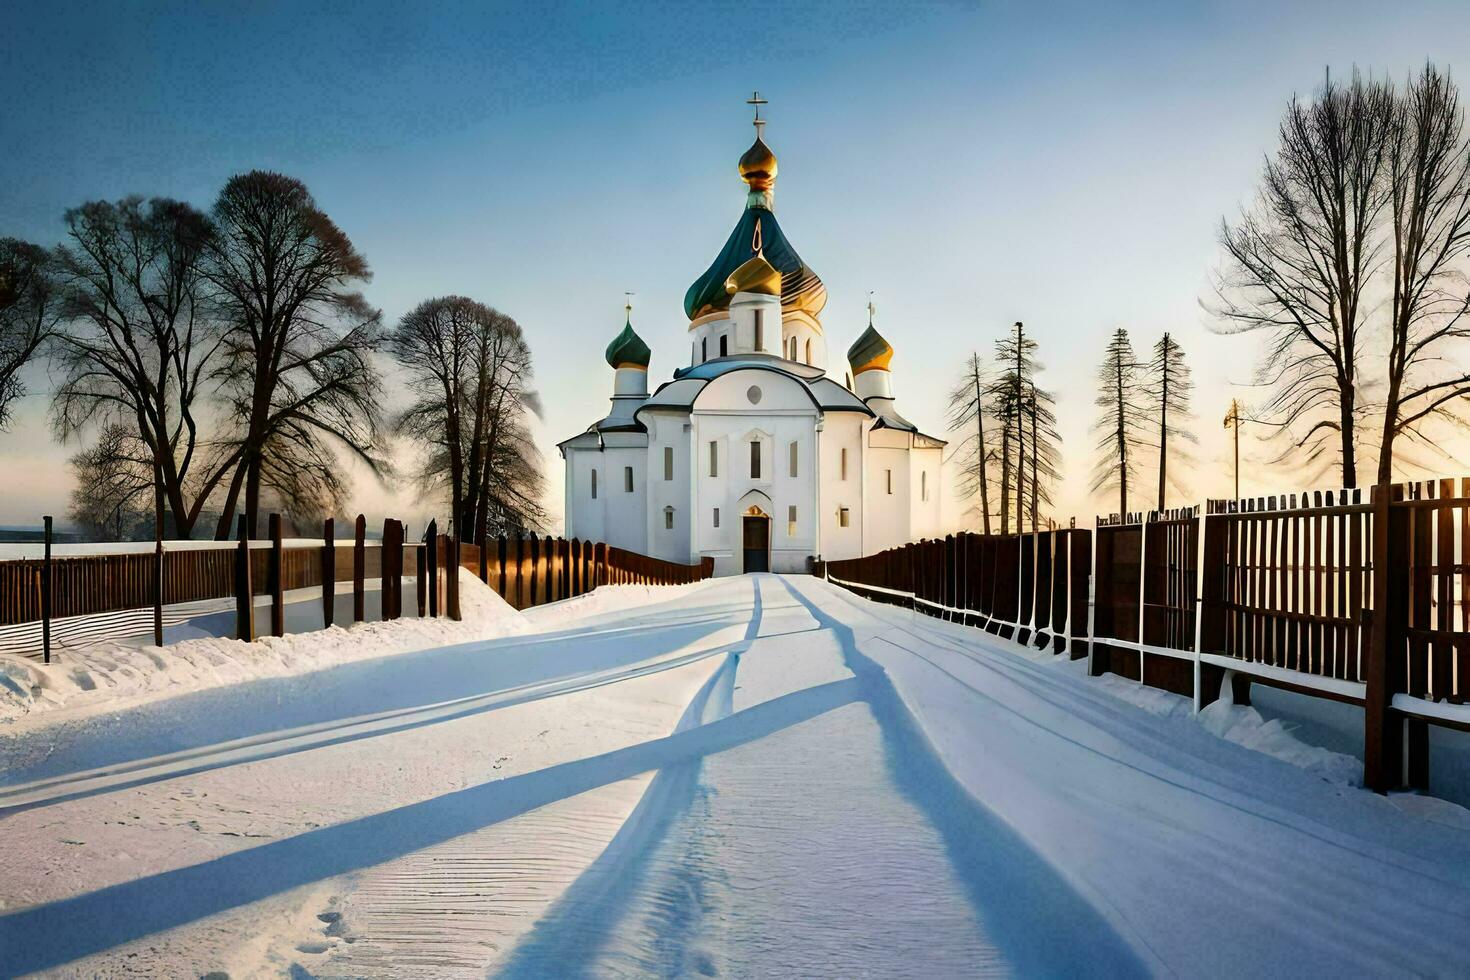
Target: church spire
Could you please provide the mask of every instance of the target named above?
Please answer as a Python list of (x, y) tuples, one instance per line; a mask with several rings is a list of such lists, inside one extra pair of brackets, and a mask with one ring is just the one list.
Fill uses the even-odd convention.
[(755, 113), (753, 123), (756, 130), (756, 140), (741, 157), (738, 164), (739, 173), (748, 186), (747, 207), (774, 210), (774, 185), (777, 174), (777, 158), (763, 139), (763, 131), (767, 121), (760, 116), (760, 106), (769, 103), (756, 91), (746, 102), (754, 107)]

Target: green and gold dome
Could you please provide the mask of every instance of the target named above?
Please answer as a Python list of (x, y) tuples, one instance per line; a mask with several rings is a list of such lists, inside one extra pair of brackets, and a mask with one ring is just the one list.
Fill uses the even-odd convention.
[[(827, 294), (821, 279), (802, 260), (783, 233), (773, 211), (773, 190), (777, 172), (777, 158), (760, 136), (739, 160), (738, 170), (749, 189), (746, 208), (724, 246), (707, 271), (688, 288), (683, 305), (690, 320), (729, 309), (729, 301), (736, 291), (769, 292), (770, 280), (764, 265), (780, 276), (779, 291), (783, 313), (801, 311), (816, 317), (826, 304)], [(742, 285), (750, 281), (759, 282), (763, 288), (746, 290)], [(751, 265), (759, 257), (763, 264)], [(732, 283), (741, 288), (730, 289)]]
[(634, 368), (646, 371), (651, 360), (651, 350), (632, 327), (629, 316), (623, 328), (607, 347), (605, 357), (608, 364), (615, 369)]
[(848, 350), (847, 357), (854, 376), (873, 370), (888, 370), (893, 353), (893, 348), (876, 330), (870, 322), (865, 330)]

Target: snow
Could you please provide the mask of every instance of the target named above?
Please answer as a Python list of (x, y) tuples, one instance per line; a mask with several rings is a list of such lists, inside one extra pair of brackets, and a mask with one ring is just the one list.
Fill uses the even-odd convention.
[[(812, 577), (759, 575), (670, 588), (617, 587), (519, 614), (485, 603), (461, 625), (410, 620), (335, 631), (377, 653), (298, 652), (289, 673), (218, 685), (204, 673), (177, 686), (64, 700), (0, 730), (0, 974), (305, 976), (832, 975), (1461, 974), (1470, 970), (1460, 934), (1470, 906), (1470, 811), (1421, 795), (1376, 796), (1355, 786), (1342, 757), (1303, 745), (1286, 726), (1229, 703), (1195, 716), (1187, 701), (965, 628), (866, 601)], [(319, 632), (285, 640), (334, 648), (345, 641)]]
[[(253, 679), (297, 675), (331, 666), (437, 646), (514, 634), (529, 629), (523, 618), (494, 591), (471, 575), (461, 576), (461, 620), (409, 617), (387, 622), (371, 622), (262, 637), (251, 644), (228, 637), (234, 628), (234, 612), (205, 617), (165, 630), (165, 640), (183, 637), (162, 647), (122, 639), (66, 649), (49, 666), (31, 658), (0, 654), (0, 734), (8, 731), (4, 723), (61, 709), (111, 711), (145, 702)], [(288, 604), (288, 627), (305, 628), (295, 618), (320, 620), (318, 601), (314, 598)], [(351, 609), (339, 594), (338, 615)], [(412, 596), (412, 580), (405, 585), (405, 595)], [(257, 623), (266, 622), (257, 608)]]

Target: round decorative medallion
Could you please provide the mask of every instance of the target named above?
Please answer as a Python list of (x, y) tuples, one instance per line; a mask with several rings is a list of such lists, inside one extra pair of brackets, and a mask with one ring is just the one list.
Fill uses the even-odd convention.
[(757, 404), (761, 401), (762, 395), (762, 390), (757, 386), (753, 385), (747, 389), (746, 395), (751, 404)]

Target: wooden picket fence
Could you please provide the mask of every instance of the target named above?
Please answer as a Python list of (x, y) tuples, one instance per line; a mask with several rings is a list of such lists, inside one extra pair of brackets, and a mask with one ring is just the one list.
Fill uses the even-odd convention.
[(240, 540), (211, 547), (170, 550), (158, 545), (153, 552), (59, 557), (0, 562), (0, 652), (37, 656), (50, 663), (54, 640), (67, 646), (151, 631), (161, 645), (164, 627), (204, 614), (234, 609), (237, 638), (252, 640), (257, 636), (256, 597), (269, 597), (266, 633), (285, 635), (285, 592), (319, 588), (324, 627), (333, 625), (339, 583), (352, 582), (353, 622), (366, 620), (366, 582), (378, 580), (382, 620), (404, 616), (404, 578), (415, 580), (417, 615), (460, 619), (458, 575), (462, 567), (478, 575), (518, 609), (579, 595), (600, 585), (626, 583), (673, 584), (698, 581), (713, 575), (713, 560), (685, 566), (593, 542), (527, 535), (458, 546), (431, 521), (420, 543), (406, 540), (403, 522), (386, 519), (380, 541), (367, 541), (365, 517), (357, 516), (351, 541), (337, 540), (333, 520), (324, 521), (322, 545), (285, 545), (279, 515), (269, 515), (269, 539), (253, 541)]
[[(1470, 478), (1387, 485), (1364, 490), (1309, 491), (1241, 500), (1213, 500), (1200, 507), (1098, 518), (1094, 533), (1073, 529), (991, 537), (965, 533), (824, 566), (828, 579), (869, 597), (982, 628), (1035, 646), (1071, 649), (1073, 657), (1088, 656), (1090, 674), (1109, 672), (1193, 698), (1197, 710), (1219, 698), (1227, 682), (1236, 703), (1249, 703), (1251, 684), (1264, 684), (1364, 707), (1364, 783), (1374, 789), (1429, 785), (1428, 725), (1470, 728)], [(1095, 592), (1089, 618), (1086, 596)]]
[(828, 579), (878, 601), (908, 606), (940, 618), (981, 628), (1006, 638), (1080, 658), (1087, 655), (1089, 581), (1092, 559), (1091, 530), (1070, 528), (1023, 534), (989, 536), (964, 532), (938, 540), (927, 540), (859, 558), (826, 562), (816, 570)]
[(514, 608), (520, 609), (581, 595), (601, 585), (616, 584), (670, 585), (697, 582), (713, 576), (713, 559), (707, 557), (697, 564), (682, 564), (639, 554), (596, 542), (530, 534), (522, 536), (495, 538), (461, 546), (460, 564), (481, 578)]

